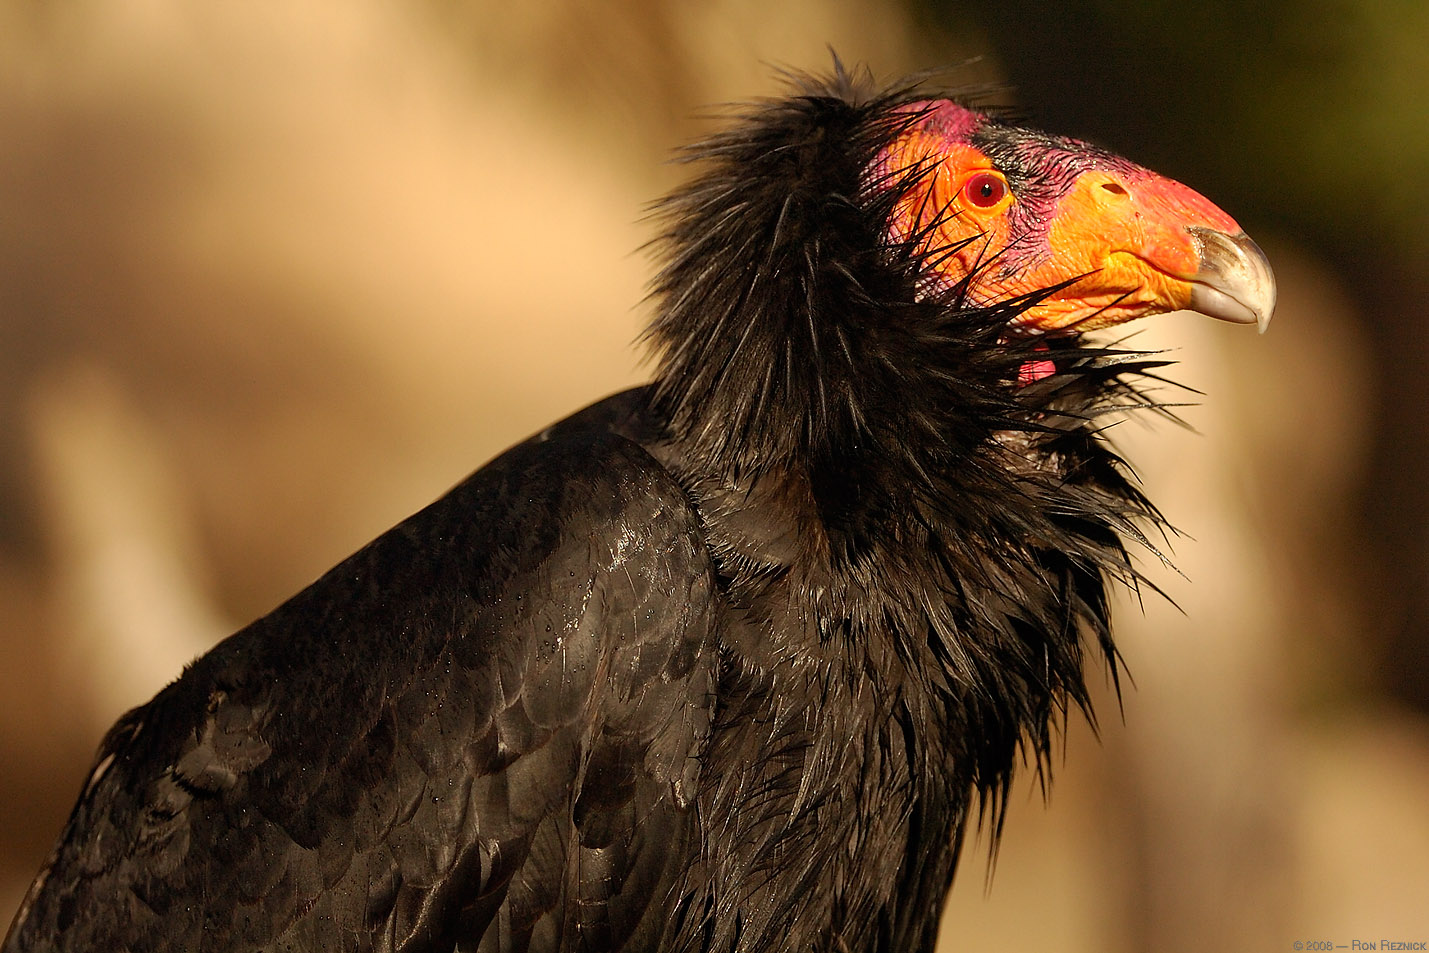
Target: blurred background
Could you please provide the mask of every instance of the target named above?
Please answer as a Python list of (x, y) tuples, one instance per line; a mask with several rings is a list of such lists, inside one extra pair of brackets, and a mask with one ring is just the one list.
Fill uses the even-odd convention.
[(506, 446), (573, 409), (645, 377), (633, 341), (647, 315), (644, 207), (681, 179), (670, 149), (711, 127), (709, 105), (780, 91), (773, 66), (825, 70), (830, 48), (885, 77), (946, 65), (948, 84), (1004, 84), (995, 96), (1049, 129), (1091, 139), (1191, 185), (1228, 209), (1267, 250), (1280, 277), (1281, 308), (1267, 337), (1183, 315), (1148, 322), (1137, 341), (1175, 350), (1177, 380), (1205, 394), (1184, 411), (1190, 430), (1132, 420), (1115, 433), (1175, 526), (1174, 572), (1144, 561), (1171, 598), (1123, 599), (1119, 633), (1132, 679), (1122, 703), (1103, 690), (1100, 736), (1073, 722), (1049, 805), (1030, 781), (1017, 790), (994, 877), (982, 851), (969, 852), (944, 924), (944, 947), (1075, 951), (1288, 950), (1295, 941), (1429, 940), (1429, 422), (1429, 328), (1422, 311), (1429, 294), (1429, 6), (1414, 0), (1287, 0), (1189, 3), (1160, 0), (891, 0), (504, 2), (493, 0), (267, 0), (221, 3), (0, 0), (0, 926), (7, 923), (67, 815), (104, 729), (222, 636), (270, 608)]

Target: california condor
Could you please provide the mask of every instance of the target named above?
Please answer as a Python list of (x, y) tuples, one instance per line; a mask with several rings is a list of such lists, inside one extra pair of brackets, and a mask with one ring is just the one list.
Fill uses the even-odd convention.
[(652, 384), (602, 400), (520, 444), (192, 664), (179, 679), (112, 728), (58, 845), (21, 906), (3, 953), (42, 951), (929, 951), (970, 818), (997, 818), (1016, 764), (1047, 759), (1053, 733), (1070, 708), (1088, 709), (1088, 657), (1116, 668), (1106, 587), (1137, 578), (1125, 547), (1158, 521), (1102, 434), (1110, 417), (1150, 403), (1141, 386), (1162, 362), (1082, 333), (1181, 308), (1265, 328), (1275, 289), (1266, 259), (1229, 216), (1194, 191), (1086, 143), (1030, 130), (912, 85), (879, 92), (840, 73), (749, 109), (687, 154), (701, 171), (660, 206)]

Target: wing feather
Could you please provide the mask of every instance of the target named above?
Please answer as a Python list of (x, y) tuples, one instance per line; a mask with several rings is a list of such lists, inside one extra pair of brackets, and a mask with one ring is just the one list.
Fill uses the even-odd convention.
[(604, 430), (567, 427), (516, 447), (433, 504), (359, 551), (298, 596), (221, 644), (111, 732), (55, 854), (17, 920), (5, 950), (478, 949), (610, 949), (664, 926), (680, 865), (665, 858), (691, 839), (691, 798), (701, 752), (708, 739), (715, 585), (698, 520), (682, 489), (637, 444)]

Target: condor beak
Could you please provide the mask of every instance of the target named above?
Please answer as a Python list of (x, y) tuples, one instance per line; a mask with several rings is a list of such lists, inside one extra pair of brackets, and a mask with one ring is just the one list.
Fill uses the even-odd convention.
[(1038, 331), (1089, 330), (1108, 327), (1145, 316), (1187, 309), (1234, 323), (1255, 324), (1264, 332), (1274, 309), (1277, 287), (1265, 255), (1230, 216), (1189, 187), (1128, 163), (1119, 163), (1080, 174), (1053, 211), (1047, 234), (1051, 254), (1043, 264), (1018, 278), (1049, 287), (1060, 281), (1058, 289), (1018, 319), (1018, 326)]
[(1200, 267), (1193, 278), (1188, 308), (1204, 315), (1240, 324), (1256, 324), (1260, 333), (1266, 332), (1276, 301), (1276, 282), (1268, 260), (1257, 244), (1242, 232), (1231, 234), (1213, 229), (1193, 226), (1187, 229), (1198, 248)]

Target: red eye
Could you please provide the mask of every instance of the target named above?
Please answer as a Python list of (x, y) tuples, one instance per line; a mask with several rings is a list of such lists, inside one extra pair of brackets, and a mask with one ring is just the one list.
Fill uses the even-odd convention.
[(1008, 190), (1005, 180), (992, 172), (979, 172), (970, 177), (965, 183), (962, 189), (962, 195), (965, 202), (972, 207), (986, 209), (997, 205), (1006, 195)]

